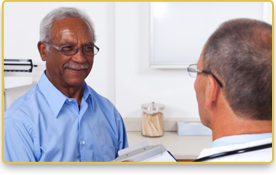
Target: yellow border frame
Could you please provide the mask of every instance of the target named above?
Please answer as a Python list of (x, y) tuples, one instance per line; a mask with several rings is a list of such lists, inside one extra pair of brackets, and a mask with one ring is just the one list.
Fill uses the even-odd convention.
[[(253, 0), (249, 1), (247, 0), (242, 2), (272, 2), (272, 161), (270, 162), (173, 162), (175, 163), (169, 162), (132, 162), (122, 162), (124, 163), (118, 162), (5, 162), (4, 159), (4, 103), (4, 38), (4, 3), (7, 2), (104, 2), (102, 1), (93, 1), (83, 0), (79, 1), (73, 0), (61, 0), (57, 1), (51, 0), (46, 0), (48, 1), (43, 0), (39, 1), (35, 0), (28, 0), (24, 1), (14, 0), (4, 0), (1, 4), (1, 159), (4, 164), (104, 164), (157, 164), (155, 163), (162, 164), (270, 164), (274, 162), (274, 1), (263, 1)], [(223, 2), (216, 0), (199, 0), (194, 2)], [(156, 0), (151, 2), (168, 2), (168, 0), (164, 1), (165, 0)], [(241, 1), (235, 0), (226, 0), (225, 2), (239, 2)], [(128, 1), (113, 1), (107, 0), (106, 2), (130, 2)], [(137, 1), (140, 2), (148, 2), (150, 1)], [(190, 1), (185, 1), (188, 2)]]

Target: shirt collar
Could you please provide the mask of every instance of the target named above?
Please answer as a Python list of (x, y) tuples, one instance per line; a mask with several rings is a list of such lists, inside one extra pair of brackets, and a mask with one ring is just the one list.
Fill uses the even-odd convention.
[[(45, 71), (44, 71), (38, 83), (38, 86), (40, 90), (43, 94), (47, 101), (54, 114), (55, 117), (57, 117), (66, 100), (68, 99), (70, 99), (66, 96), (55, 87), (49, 80), (45, 74)], [(82, 100), (88, 100), (86, 99), (90, 96), (90, 92), (88, 87), (86, 83), (84, 81), (83, 88), (83, 96)]]
[(91, 97), (92, 93), (89, 89), (87, 84), (85, 83), (87, 82), (84, 82), (83, 87), (83, 95), (82, 99), (87, 100), (88, 97), (92, 98)]
[(217, 139), (216, 140), (212, 142), (211, 147), (216, 147), (225, 146), (231, 144), (241, 144), (253, 141), (261, 140), (263, 139), (270, 138), (272, 137), (272, 133), (262, 133), (258, 134), (248, 134), (238, 135), (228, 136)]

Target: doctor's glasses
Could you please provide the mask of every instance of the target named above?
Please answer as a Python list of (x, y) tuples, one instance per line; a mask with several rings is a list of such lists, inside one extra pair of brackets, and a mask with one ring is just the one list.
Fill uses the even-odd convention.
[(197, 69), (197, 64), (192, 64), (187, 68), (187, 72), (188, 71), (190, 76), (192, 77), (196, 77), (197, 75), (197, 73), (203, 73), (212, 75), (220, 86), (222, 89), (223, 85), (219, 79), (218, 81), (218, 79), (212, 72), (204, 70), (201, 70)]

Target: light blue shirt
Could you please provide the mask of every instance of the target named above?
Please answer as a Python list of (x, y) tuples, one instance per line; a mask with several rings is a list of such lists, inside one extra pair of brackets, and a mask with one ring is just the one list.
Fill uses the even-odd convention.
[(84, 82), (83, 89), (83, 95), (79, 111), (79, 108), (76, 99), (67, 97), (58, 90), (48, 79), (44, 72), (38, 83), (34, 86), (25, 94), (16, 100), (5, 113), (4, 118), (4, 159), (8, 162), (26, 162), (30, 161), (35, 162), (74, 162), (111, 161), (115, 159), (119, 150), (128, 147), (126, 131), (123, 121), (119, 113), (110, 101), (96, 93), (96, 92)]
[(272, 133), (262, 133), (258, 134), (250, 134), (238, 135), (228, 136), (217, 139), (211, 143), (211, 148), (224, 146), (228, 145), (241, 144), (253, 141), (256, 141), (269, 138), (272, 138)]

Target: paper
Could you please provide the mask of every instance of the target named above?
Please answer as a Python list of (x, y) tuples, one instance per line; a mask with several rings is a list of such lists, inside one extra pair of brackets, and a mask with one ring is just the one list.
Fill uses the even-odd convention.
[(178, 162), (169, 154), (170, 153), (166, 151), (166, 152), (161, 153), (161, 155), (158, 155), (154, 157), (147, 159), (141, 162)]

